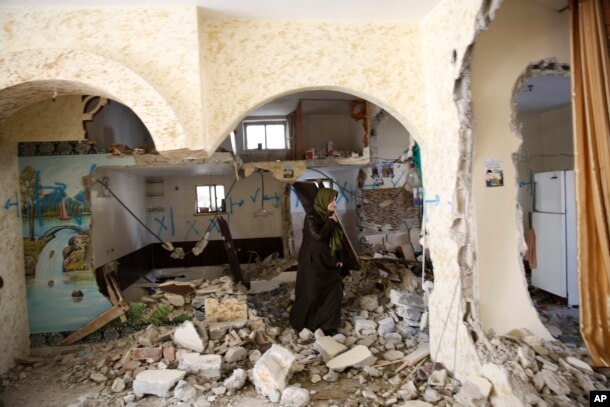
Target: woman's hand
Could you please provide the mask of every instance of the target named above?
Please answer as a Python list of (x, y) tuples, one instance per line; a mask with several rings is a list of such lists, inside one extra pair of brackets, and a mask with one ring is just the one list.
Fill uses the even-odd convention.
[(339, 269), (343, 267), (343, 262), (338, 261), (336, 264), (336, 268)]
[(329, 214), (329, 219), (331, 219), (336, 222), (338, 222), (338, 221), (337, 217), (336, 212), (333, 212), (330, 216)]

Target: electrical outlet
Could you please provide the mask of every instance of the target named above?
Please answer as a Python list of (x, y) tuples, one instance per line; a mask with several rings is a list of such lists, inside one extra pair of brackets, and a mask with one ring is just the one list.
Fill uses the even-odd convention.
[(520, 150), (518, 156), (518, 161), (522, 162), (527, 160), (527, 152), (524, 150)]

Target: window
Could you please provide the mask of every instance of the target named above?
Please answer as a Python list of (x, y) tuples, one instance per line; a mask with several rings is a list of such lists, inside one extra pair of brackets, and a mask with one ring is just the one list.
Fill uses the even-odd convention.
[(221, 212), (225, 212), (224, 204), (225, 194), (223, 185), (203, 185), (201, 186), (196, 186), (197, 202), (196, 213), (199, 214), (204, 213)]
[(287, 129), (286, 121), (252, 121), (244, 123), (244, 140), (246, 150), (277, 149), (286, 149), (288, 148), (286, 135)]

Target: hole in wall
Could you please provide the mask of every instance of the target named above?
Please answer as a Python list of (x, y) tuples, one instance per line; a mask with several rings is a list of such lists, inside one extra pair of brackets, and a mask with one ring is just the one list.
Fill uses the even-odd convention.
[(576, 228), (574, 170), (574, 150), (572, 133), (571, 94), (569, 66), (547, 61), (540, 61), (529, 68), (517, 84), (514, 97), (514, 128), (523, 140), (519, 150), (513, 154), (518, 180), (517, 203), (522, 212), (523, 235), (528, 249), (524, 258), (524, 267), (530, 296), (543, 322), (553, 336), (569, 344), (582, 345), (579, 328), (578, 295), (576, 253)]

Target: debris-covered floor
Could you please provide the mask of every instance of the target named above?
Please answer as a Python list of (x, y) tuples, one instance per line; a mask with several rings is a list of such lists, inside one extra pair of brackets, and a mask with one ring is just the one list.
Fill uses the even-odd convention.
[[(443, 366), (430, 362), (426, 319), (427, 297), (434, 284), (427, 280), (422, 290), (421, 276), (417, 276), (401, 261), (382, 259), (364, 261), (362, 271), (354, 271), (346, 278), (342, 329), (332, 339), (321, 332), (295, 332), (286, 323), (294, 288), (294, 272), (278, 258), (266, 264), (262, 275), (271, 281), (252, 281), (251, 291), (233, 283), (229, 276), (178, 284), (170, 282), (130, 305), (129, 323), (142, 326), (138, 331), (108, 327), (123, 336), (96, 334), (107, 341), (64, 347), (44, 347), (33, 349), (33, 356), (19, 361), (18, 366), (2, 376), (0, 397), (6, 406), (247, 406), (280, 404), (287, 406), (317, 405), (358, 406), (416, 405), (423, 406), (485, 405), (494, 389), (486, 379), (475, 377), (463, 384), (453, 378)], [(521, 390), (531, 405), (588, 405), (589, 389), (608, 389), (607, 378), (588, 367), (586, 351), (581, 347), (568, 347), (558, 341), (546, 342), (520, 329), (509, 336), (489, 339), (510, 369), (512, 375), (520, 380)], [(419, 265), (413, 264), (411, 268), (419, 272)]]

